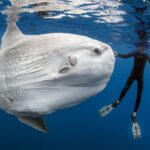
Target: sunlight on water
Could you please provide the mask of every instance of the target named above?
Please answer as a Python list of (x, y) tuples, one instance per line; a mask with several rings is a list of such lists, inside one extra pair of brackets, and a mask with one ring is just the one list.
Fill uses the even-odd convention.
[[(25, 13), (29, 15), (31, 13), (40, 17), (46, 20), (56, 20), (71, 19), (72, 21), (76, 19), (81, 19), (92, 20), (92, 22), (96, 25), (100, 25), (102, 26), (98, 28), (102, 35), (103, 35), (102, 39), (105, 43), (106, 40), (111, 46), (112, 44), (117, 42), (117, 46), (117, 47), (121, 47), (122, 44), (120, 44), (125, 42), (130, 47), (132, 47), (134, 42), (136, 39), (136, 34), (134, 34), (134, 28), (138, 21), (137, 17), (134, 14), (134, 7), (132, 7), (133, 3), (136, 7), (137, 4), (135, 0), (132, 1), (132, 5), (128, 5), (128, 3), (123, 1), (124, 0), (100, 0), (102, 1), (96, 0), (66, 0), (68, 1), (60, 0), (11, 0), (11, 4), (13, 5), (13, 8), (10, 8), (10, 6), (5, 7), (2, 13), (5, 14), (11, 13), (15, 13), (16, 17), (20, 14)], [(105, 34), (105, 30), (108, 30), (107, 37)], [(102, 28), (102, 27), (105, 24), (105, 29)], [(141, 7), (144, 7), (141, 5), (140, 3)], [(144, 16), (146, 13), (145, 11)], [(5, 2), (1, 3), (2, 4)]]
[[(40, 12), (47, 11), (47, 15), (43, 17), (46, 17), (44, 18), (59, 19), (64, 17), (68, 17), (75, 18), (79, 16), (85, 18), (89, 18), (93, 16), (97, 17), (96, 18), (95, 22), (99, 23), (103, 22), (112, 23), (122, 23), (124, 20), (122, 16), (126, 14), (127, 13), (119, 8), (123, 5), (120, 1), (112, 0), (100, 0), (102, 1), (96, 0), (75, 0), (77, 1), (71, 0), (66, 1), (58, 0), (11, 0), (12, 4), (16, 6), (17, 7), (24, 7), (19, 11), (24, 12), (29, 12), (31, 13), (36, 12)], [(30, 5), (30, 9), (29, 7)]]

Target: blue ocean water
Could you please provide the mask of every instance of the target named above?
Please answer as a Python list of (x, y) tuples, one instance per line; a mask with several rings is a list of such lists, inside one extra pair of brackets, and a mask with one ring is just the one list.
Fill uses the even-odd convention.
[[(114, 71), (111, 79), (108, 85), (103, 92), (74, 107), (56, 112), (50, 115), (46, 116), (46, 120), (49, 130), (48, 135), (35, 130), (21, 123), (13, 116), (9, 115), (2, 111), (0, 111), (0, 150), (28, 150), (32, 149), (41, 150), (48, 150), (46, 149), (58, 150), (62, 149), (67, 150), (97, 150), (101, 149), (110, 150), (130, 150), (134, 149), (139, 150), (150, 150), (150, 141), (149, 143), (150, 135), (150, 108), (149, 110), (150, 103), (149, 99), (150, 79), (150, 64), (146, 64), (144, 79), (144, 88), (141, 105), (138, 114), (138, 119), (142, 132), (142, 138), (137, 140), (133, 139), (131, 131), (131, 114), (134, 107), (136, 96), (136, 83), (134, 83), (121, 104), (106, 118), (100, 118), (97, 112), (103, 106), (112, 102), (117, 99), (129, 75), (133, 65), (133, 60), (132, 58), (125, 60), (117, 58)], [(121, 53), (126, 53), (136, 49), (140, 40), (141, 35), (138, 33), (144, 31), (145, 35), (146, 45), (149, 45), (150, 37), (150, 4), (141, 0), (122, 0), (117, 9), (124, 12), (124, 13), (120, 15), (123, 21), (114, 22), (106, 20), (102, 20), (100, 15), (96, 16), (89, 12), (83, 14), (91, 17), (84, 17), (78, 14), (74, 14), (75, 17), (71, 17), (65, 16), (61, 18), (55, 19), (54, 18), (46, 19), (39, 13), (22, 13), (18, 25), (22, 32), (26, 34), (36, 34), (58, 32), (64, 32), (85, 35), (102, 41), (110, 44), (113, 49)], [(4, 34), (6, 27), (6, 16), (0, 13), (0, 38)], [(6, 9), (6, 6), (11, 4), (8, 1), (4, 0), (0, 4), (1, 10)], [(54, 11), (53, 14), (61, 13), (65, 13), (65, 11)], [(104, 3), (103, 10), (107, 9)], [(68, 1), (62, 0), (63, 3)], [(137, 8), (145, 8), (143, 10)], [(149, 47), (147, 51), (149, 54)], [(114, 0), (111, 1), (115, 3)]]

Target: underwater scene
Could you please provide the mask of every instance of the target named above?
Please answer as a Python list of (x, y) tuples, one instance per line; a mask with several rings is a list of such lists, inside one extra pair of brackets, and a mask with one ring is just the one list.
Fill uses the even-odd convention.
[(0, 0), (0, 104), (0, 114), (1, 118), (0, 133), (0, 150), (61, 150), (128, 150), (150, 150), (150, 108), (149, 94), (150, 84), (150, 0)]

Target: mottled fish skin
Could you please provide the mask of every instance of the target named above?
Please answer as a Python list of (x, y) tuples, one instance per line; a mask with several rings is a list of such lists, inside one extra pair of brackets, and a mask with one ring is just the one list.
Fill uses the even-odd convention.
[(2, 39), (0, 55), (0, 108), (18, 117), (21, 122), (25, 123), (43, 132), (48, 132), (43, 118), (45, 114), (54, 112), (58, 110), (76, 105), (90, 97), (99, 93), (105, 88), (113, 72), (115, 60), (114, 54), (110, 46), (102, 42), (84, 36), (72, 34), (60, 33), (55, 33), (36, 35), (24, 35), (17, 26), (13, 18), (11, 20), (11, 12), (10, 14), (7, 29)]
[[(0, 55), (1, 58), (0, 63), (1, 68), (0, 69), (1, 75), (0, 79), (3, 84), (1, 88), (3, 92), (4, 99), (9, 99), (9, 97), (12, 97), (14, 103), (7, 103), (7, 101), (2, 101), (1, 107), (10, 112), (16, 114), (26, 112), (47, 114), (62, 108), (70, 106), (79, 103), (87, 98), (100, 92), (106, 85), (112, 73), (114, 65), (115, 60), (111, 48), (107, 45), (101, 42), (82, 36), (70, 34), (55, 33), (51, 34), (39, 35), (33, 36), (29, 35), (24, 35), (25, 37), (21, 39), (19, 44), (14, 46), (10, 49), (4, 50)], [(95, 47), (98, 47), (103, 53), (101, 55), (94, 52)], [(103, 47), (107, 46), (109, 50), (103, 51)], [(68, 41), (68, 46), (64, 43)]]

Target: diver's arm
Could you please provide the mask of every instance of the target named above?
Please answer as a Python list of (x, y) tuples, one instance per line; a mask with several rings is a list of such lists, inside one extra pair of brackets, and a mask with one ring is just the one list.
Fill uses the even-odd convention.
[(115, 56), (126, 59), (127, 58), (135, 56), (136, 52), (137, 51), (132, 51), (134, 52), (131, 52), (127, 54), (120, 54), (116, 52), (115, 51)]

